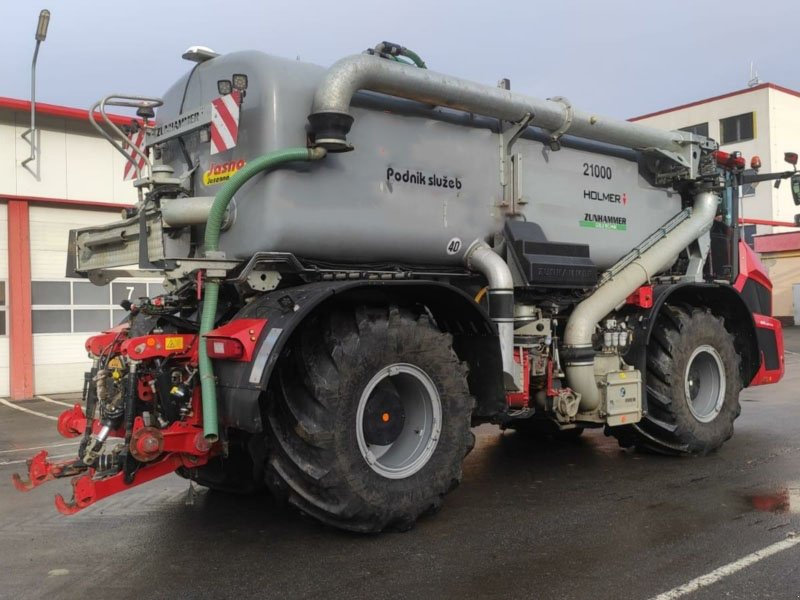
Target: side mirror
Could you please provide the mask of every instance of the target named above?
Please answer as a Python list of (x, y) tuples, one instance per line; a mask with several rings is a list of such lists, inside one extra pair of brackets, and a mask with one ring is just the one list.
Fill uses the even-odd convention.
[(797, 174), (792, 175), (790, 180), (792, 196), (795, 205), (800, 205), (800, 173), (795, 173)]
[(793, 152), (784, 152), (784, 158), (785, 162), (786, 162), (796, 168), (798, 161), (798, 154)]

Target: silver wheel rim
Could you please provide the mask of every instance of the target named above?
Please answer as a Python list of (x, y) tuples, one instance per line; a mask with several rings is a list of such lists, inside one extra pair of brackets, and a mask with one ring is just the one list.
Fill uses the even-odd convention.
[(726, 386), (725, 371), (721, 357), (714, 347), (707, 345), (701, 345), (694, 350), (689, 359), (684, 376), (686, 401), (690, 411), (697, 420), (705, 423), (713, 421), (721, 411), (724, 402)]
[[(423, 370), (411, 364), (399, 363), (387, 366), (374, 375), (365, 388), (359, 400), (356, 417), (356, 430), (359, 449), (363, 458), (374, 471), (388, 479), (401, 479), (409, 477), (424, 467), (433, 455), (440, 435), (442, 418), (441, 398), (433, 381)], [(381, 395), (391, 394), (394, 407), (402, 406), (402, 427), (390, 443), (370, 443), (371, 428), (377, 424), (364, 420), (374, 418), (373, 404), (381, 400)], [(401, 416), (388, 414), (395, 411), (385, 411), (379, 415), (385, 423)]]

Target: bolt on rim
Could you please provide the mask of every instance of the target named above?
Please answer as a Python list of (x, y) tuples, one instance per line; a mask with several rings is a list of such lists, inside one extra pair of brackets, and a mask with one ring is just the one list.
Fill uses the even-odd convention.
[(403, 363), (396, 363), (383, 368), (373, 376), (360, 396), (356, 416), (356, 428), (358, 445), (362, 456), (372, 470), (389, 479), (401, 479), (409, 477), (424, 467), (433, 455), (441, 432), (442, 414), (441, 398), (435, 384), (425, 371), (414, 365)]
[(694, 350), (690, 357), (685, 371), (684, 382), (685, 393), (688, 407), (693, 416), (699, 421), (705, 423), (713, 421), (721, 411), (724, 402), (726, 386), (725, 370), (721, 357), (715, 348), (709, 345), (701, 345)]

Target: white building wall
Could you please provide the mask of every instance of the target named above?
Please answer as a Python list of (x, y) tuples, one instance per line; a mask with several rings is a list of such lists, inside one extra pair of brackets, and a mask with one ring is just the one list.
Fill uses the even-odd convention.
[[(29, 113), (0, 108), (0, 194), (28, 198), (98, 202), (117, 204), (135, 204), (138, 196), (131, 183), (122, 180), (125, 160), (110, 144), (99, 136), (88, 122), (37, 113), (38, 145), (37, 159), (24, 168), (20, 162), (30, 154), (30, 144), (20, 136), (30, 125)], [(98, 210), (94, 208), (59, 208), (31, 203), (30, 208), (31, 264), (32, 281), (65, 282), (66, 245), (69, 229), (105, 223), (119, 219), (119, 213), (116, 209)], [(90, 332), (70, 333), (38, 333), (33, 336), (35, 393), (42, 394), (81, 390), (84, 372), (89, 364), (83, 345)], [(0, 281), (8, 282), (7, 231), (7, 205), (0, 201)], [(0, 335), (0, 397), (9, 394), (9, 335)], [(0, 306), (0, 318), (7, 318), (7, 307)], [(109, 305), (108, 312), (118, 316)]]
[[(771, 161), (768, 166), (765, 162), (765, 169), (774, 172), (790, 170), (791, 166), (784, 161), (784, 152), (800, 152), (800, 97), (775, 89), (769, 89), (770, 125), (769, 137)], [(761, 185), (771, 188), (773, 196), (773, 212), (775, 220), (794, 222), (794, 215), (800, 212), (800, 208), (793, 203), (789, 181), (784, 181), (779, 189), (774, 189), (768, 182)], [(775, 228), (774, 232), (787, 231), (792, 231), (788, 228)]]
[[(635, 122), (665, 129), (675, 130), (703, 123), (708, 123), (710, 137), (720, 141), (720, 120), (726, 118), (750, 112), (755, 112), (755, 138), (751, 140), (721, 145), (720, 149), (727, 152), (740, 151), (749, 163), (751, 156), (758, 155), (762, 160), (763, 165), (762, 172), (772, 170), (774, 163), (771, 135), (777, 126), (773, 121), (770, 111), (772, 90), (766, 87), (678, 109), (636, 120)], [(756, 194), (742, 199), (742, 217), (759, 219), (776, 220), (771, 183), (761, 183), (756, 188)], [(773, 228), (759, 226), (758, 233), (769, 233)]]
[(17, 162), (16, 155), (16, 125), (14, 113), (0, 110), (0, 193), (3, 193), (15, 195), (17, 187), (16, 180), (16, 168)]
[(39, 114), (36, 119), (39, 143), (39, 147), (36, 160), (23, 167), (20, 162), (30, 154), (30, 146), (20, 135), (30, 126), (30, 116), (26, 113), (0, 108), (0, 194), (45, 198), (92, 201), (122, 204), (134, 204), (137, 200), (137, 194), (130, 182), (123, 182), (122, 177), (125, 160), (110, 144), (98, 135), (88, 122)]

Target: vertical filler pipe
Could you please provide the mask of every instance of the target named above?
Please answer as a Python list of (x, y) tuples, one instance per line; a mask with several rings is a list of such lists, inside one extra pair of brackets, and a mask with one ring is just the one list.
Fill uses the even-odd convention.
[[(289, 162), (321, 160), (328, 153), (322, 148), (297, 147), (274, 151), (256, 158), (234, 174), (223, 186), (215, 197), (206, 224), (204, 242), (206, 256), (210, 258), (219, 251), (219, 238), (226, 210), (235, 193), (255, 175)], [(219, 439), (216, 385), (212, 362), (207, 352), (204, 336), (214, 328), (219, 296), (220, 283), (212, 279), (206, 279), (201, 317), (198, 348), (204, 435), (211, 444)]]
[(464, 261), (468, 268), (484, 275), (488, 282), (488, 296), (489, 316), (497, 327), (502, 360), (505, 389), (513, 391), (521, 389), (521, 375), (514, 357), (514, 286), (513, 277), (507, 264), (490, 246), (480, 239), (476, 239), (465, 252)]

